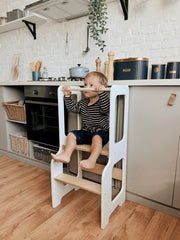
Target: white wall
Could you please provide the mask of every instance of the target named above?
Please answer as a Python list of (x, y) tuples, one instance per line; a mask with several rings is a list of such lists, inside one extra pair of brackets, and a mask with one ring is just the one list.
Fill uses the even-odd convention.
[[(145, 57), (149, 58), (149, 76), (151, 69), (151, 64), (156, 63), (166, 63), (169, 61), (180, 61), (180, 16), (179, 12), (180, 6), (180, 0), (129, 0), (129, 19), (125, 22), (119, 0), (116, 0), (108, 4), (108, 26), (109, 30), (105, 38), (107, 46), (103, 54), (94, 44), (93, 40), (90, 40), (90, 52), (85, 55), (82, 54), (86, 47), (86, 23), (89, 18), (85, 17), (62, 23), (56, 23), (50, 20), (46, 23), (37, 27), (37, 40), (34, 40), (27, 28), (24, 28), (1, 34), (0, 35), (0, 68), (1, 74), (0, 81), (11, 81), (11, 69), (14, 55), (21, 54), (21, 68), (20, 81), (27, 81), (31, 79), (31, 73), (29, 63), (38, 60), (42, 60), (44, 66), (48, 67), (49, 75), (54, 77), (63, 76), (69, 77), (69, 68), (76, 66), (77, 62), (87, 67), (91, 70), (95, 70), (95, 58), (100, 57), (102, 61), (102, 71), (104, 68), (104, 61), (108, 59), (107, 55), (109, 51), (115, 52), (115, 59), (119, 58), (136, 57)], [(0, 0), (0, 16), (4, 16), (7, 12), (17, 8), (22, 9), (27, 5), (36, 0)], [(68, 48), (66, 48), (66, 35), (68, 33), (69, 39)]]

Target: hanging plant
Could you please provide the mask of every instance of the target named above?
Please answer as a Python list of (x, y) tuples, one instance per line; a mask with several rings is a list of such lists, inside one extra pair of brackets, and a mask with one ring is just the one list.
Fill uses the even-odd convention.
[(103, 35), (106, 34), (106, 33), (108, 29), (106, 26), (108, 17), (107, 16), (107, 7), (106, 0), (89, 0), (89, 6), (88, 4), (89, 14), (89, 21), (87, 22), (89, 29), (90, 33), (90, 37), (95, 40), (95, 44), (99, 47), (102, 52), (103, 52), (105, 47), (106, 47), (105, 42), (103, 39)]

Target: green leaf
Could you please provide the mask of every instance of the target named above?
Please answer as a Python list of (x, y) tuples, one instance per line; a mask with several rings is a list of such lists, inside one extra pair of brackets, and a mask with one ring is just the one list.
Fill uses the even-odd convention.
[(105, 42), (102, 38), (102, 37), (108, 30), (109, 29), (104, 26), (106, 26), (108, 17), (107, 16), (107, 7), (106, 0), (89, 0), (88, 8), (89, 12), (89, 16), (88, 17), (89, 21), (87, 23), (90, 33), (90, 37), (95, 40), (95, 46), (96, 44), (103, 53), (105, 46), (106, 48)]

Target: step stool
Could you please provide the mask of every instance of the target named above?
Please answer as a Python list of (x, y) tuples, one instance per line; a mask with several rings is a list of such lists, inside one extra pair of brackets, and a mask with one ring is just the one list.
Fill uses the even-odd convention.
[[(125, 200), (126, 188), (126, 178), (127, 144), (128, 113), (129, 93), (129, 88), (126, 86), (119, 86), (115, 85), (111, 87), (110, 96), (110, 129), (109, 144), (105, 145), (103, 149), (101, 154), (108, 157), (108, 161), (106, 166), (97, 163), (94, 169), (84, 169), (87, 171), (102, 175), (101, 180), (101, 184), (96, 183), (82, 178), (82, 169), (78, 166), (78, 172), (77, 176), (72, 176), (68, 174), (63, 173), (63, 163), (51, 160), (51, 180), (52, 200), (52, 204), (53, 208), (57, 207), (61, 202), (62, 197), (72, 190), (83, 189), (99, 195), (101, 196), (101, 228), (104, 229), (108, 224), (110, 215), (114, 211), (117, 206), (121, 206)], [(66, 141), (64, 117), (64, 95), (61, 87), (59, 87), (58, 90), (59, 124), (60, 142), (60, 147), (58, 153), (62, 152)], [(124, 96), (124, 100), (123, 129), (123, 136), (120, 141), (116, 142), (116, 121), (117, 103), (116, 101), (118, 96)], [(122, 181), (121, 189), (119, 193), (112, 199), (112, 178)], [(78, 159), (80, 162), (82, 151), (90, 152), (90, 145), (77, 145), (76, 147)], [(77, 90), (71, 93), (77, 95), (77, 101), (81, 100), (81, 93), (77, 89), (77, 87), (70, 87)], [(116, 168), (115, 164), (119, 162), (122, 159), (122, 169)], [(77, 113), (78, 121), (78, 129), (80, 129), (80, 119)]]

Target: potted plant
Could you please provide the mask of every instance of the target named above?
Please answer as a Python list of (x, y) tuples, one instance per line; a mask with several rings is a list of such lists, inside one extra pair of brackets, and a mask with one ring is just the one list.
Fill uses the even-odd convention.
[(90, 37), (95, 40), (95, 44), (99, 47), (102, 52), (103, 52), (105, 47), (106, 47), (105, 42), (103, 39), (103, 35), (106, 34), (106, 33), (108, 29), (106, 26), (108, 17), (107, 16), (107, 7), (106, 0), (89, 0), (89, 4), (88, 9), (89, 9), (89, 13), (88, 18), (89, 16), (89, 21), (87, 22), (89, 29), (90, 33)]

